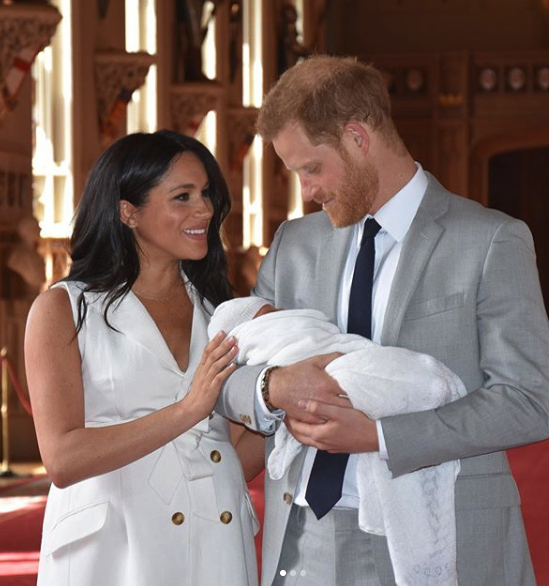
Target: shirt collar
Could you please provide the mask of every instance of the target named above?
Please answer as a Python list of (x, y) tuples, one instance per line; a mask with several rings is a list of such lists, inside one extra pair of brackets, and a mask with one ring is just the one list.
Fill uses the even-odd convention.
[[(416, 162), (417, 170), (415, 174), (407, 184), (384, 204), (373, 216), (380, 225), (383, 231), (387, 232), (396, 242), (401, 242), (405, 237), (415, 216), (420, 205), (426, 190), (428, 182), (427, 176), (420, 164)], [(360, 239), (362, 236), (364, 221), (362, 221), (357, 225)], [(368, 213), (367, 218), (372, 217)]]

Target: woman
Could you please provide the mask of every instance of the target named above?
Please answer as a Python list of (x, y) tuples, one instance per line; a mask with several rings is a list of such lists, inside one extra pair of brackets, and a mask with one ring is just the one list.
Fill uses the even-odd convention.
[(167, 131), (126, 136), (108, 148), (93, 167), (76, 216), (71, 245), (72, 266), (68, 277), (37, 298), (29, 315), (25, 347), (27, 375), (41, 457), (53, 483), (46, 507), (38, 586), (256, 585), (257, 581), (253, 534), (257, 525), (238, 458), (230, 442), (228, 421), (212, 412), (222, 384), (235, 368), (236, 341), (222, 333), (208, 344), (207, 323), (215, 306), (232, 297), (219, 230), (231, 206), (227, 186), (213, 157), (197, 140)]

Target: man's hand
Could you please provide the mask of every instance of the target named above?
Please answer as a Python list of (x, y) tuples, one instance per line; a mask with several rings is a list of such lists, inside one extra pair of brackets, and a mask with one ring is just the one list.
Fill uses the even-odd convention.
[(331, 361), (342, 355), (338, 353), (333, 353), (328, 355), (318, 356), (284, 367), (273, 370), (269, 382), (269, 392), (270, 402), (273, 406), (284, 410), (288, 416), (294, 417), (310, 422), (321, 422), (319, 418), (298, 407), (298, 401), (303, 400), (313, 400), (347, 409), (353, 407), (348, 399), (341, 396), (344, 392), (335, 380), (325, 372), (325, 368)]
[(360, 411), (334, 405), (330, 405), (310, 400), (303, 400), (298, 403), (303, 411), (321, 421), (320, 423), (312, 423), (303, 416), (286, 416), (284, 421), (291, 434), (301, 443), (334, 453), (358, 453), (379, 451), (379, 447), (376, 423)]

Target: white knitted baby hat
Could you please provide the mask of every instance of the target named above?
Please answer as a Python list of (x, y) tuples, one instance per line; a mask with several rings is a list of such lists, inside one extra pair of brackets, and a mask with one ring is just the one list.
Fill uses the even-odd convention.
[(257, 312), (264, 306), (270, 303), (259, 297), (243, 297), (233, 299), (222, 303), (216, 308), (208, 327), (208, 336), (210, 340), (221, 330), (228, 334), (238, 325), (252, 319)]

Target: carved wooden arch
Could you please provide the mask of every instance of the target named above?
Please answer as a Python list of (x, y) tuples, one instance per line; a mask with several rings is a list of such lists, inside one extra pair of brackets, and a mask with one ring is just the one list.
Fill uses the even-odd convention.
[(473, 149), (470, 159), (470, 191), (471, 197), (486, 206), (489, 206), (489, 160), (494, 156), (503, 153), (521, 150), (532, 149), (549, 146), (549, 126), (542, 128), (523, 130), (518, 130), (509, 134), (500, 134), (489, 137), (483, 140)]

